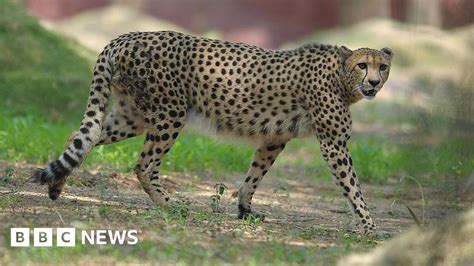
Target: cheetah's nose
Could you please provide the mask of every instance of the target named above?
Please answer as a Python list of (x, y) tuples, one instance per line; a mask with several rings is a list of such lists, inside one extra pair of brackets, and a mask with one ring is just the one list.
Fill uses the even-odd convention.
[(380, 82), (380, 80), (369, 80), (369, 83), (374, 87), (376, 87)]

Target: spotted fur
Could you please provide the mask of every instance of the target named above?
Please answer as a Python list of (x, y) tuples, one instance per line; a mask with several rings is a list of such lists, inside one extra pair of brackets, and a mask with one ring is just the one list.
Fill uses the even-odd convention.
[[(251, 166), (239, 190), (239, 219), (255, 213), (251, 210), (251, 200), (260, 182), (288, 141), (293, 138), (313, 136), (319, 140), (323, 157), (331, 169), (334, 179), (354, 211), (357, 222), (365, 233), (373, 231), (375, 227), (365, 203), (347, 145), (351, 132), (351, 118), (349, 106), (363, 98), (372, 99), (388, 78), (392, 53), (388, 48), (377, 50), (364, 48), (353, 51), (345, 47), (317, 44), (311, 44), (292, 50), (268, 50), (244, 44), (196, 37), (170, 31), (166, 32), (136, 32), (123, 35), (110, 42), (99, 56), (95, 67), (86, 111), (79, 129), (71, 138), (61, 156), (33, 174), (31, 181), (49, 185), (49, 197), (54, 200), (59, 197), (68, 174), (84, 160), (90, 150), (96, 145), (113, 143), (146, 133), (144, 148), (134, 169), (144, 189), (156, 204), (164, 207), (171, 198), (159, 181), (159, 168), (163, 158), (169, 150), (186, 122), (193, 120), (203, 121), (213, 133), (251, 140), (257, 147)], [(106, 108), (112, 94), (115, 100), (106, 115)]]

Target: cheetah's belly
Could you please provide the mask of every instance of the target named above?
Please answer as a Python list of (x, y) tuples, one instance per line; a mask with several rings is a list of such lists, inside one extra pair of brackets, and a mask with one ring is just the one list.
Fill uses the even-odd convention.
[[(253, 144), (259, 144), (268, 140), (286, 139), (287, 140), (294, 138), (302, 138), (311, 136), (313, 132), (309, 117), (304, 113), (296, 111), (287, 115), (272, 118), (262, 126), (262, 121), (251, 126), (244, 117), (237, 116), (230, 119), (223, 117), (216, 117), (214, 114), (208, 117), (204, 114), (199, 112), (194, 108), (187, 110), (187, 124), (190, 124), (192, 128), (207, 135), (211, 135), (217, 137), (224, 137), (225, 140), (235, 143), (239, 143), (243, 142)], [(299, 117), (296, 121), (290, 118)], [(226, 124), (231, 121), (232, 127)]]

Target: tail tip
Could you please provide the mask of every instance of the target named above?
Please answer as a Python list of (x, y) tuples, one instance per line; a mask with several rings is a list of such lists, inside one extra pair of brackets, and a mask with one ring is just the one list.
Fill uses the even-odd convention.
[(43, 169), (38, 168), (28, 180), (28, 182), (37, 184), (42, 185), (48, 185), (48, 195), (51, 200), (57, 200), (62, 192), (62, 189), (65, 183), (66, 175), (57, 176), (48, 169), (49, 168)]
[(46, 169), (41, 168), (37, 168), (27, 181), (31, 183), (34, 183), (42, 185), (50, 183), (52, 179), (52, 177)]

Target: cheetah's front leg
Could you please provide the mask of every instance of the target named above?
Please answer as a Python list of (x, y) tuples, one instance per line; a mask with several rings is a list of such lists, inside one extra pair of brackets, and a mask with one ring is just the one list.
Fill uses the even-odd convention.
[(361, 231), (365, 234), (369, 234), (375, 232), (375, 225), (369, 213), (368, 208), (364, 200), (354, 167), (353, 166), (351, 157), (349, 151), (346, 146), (345, 141), (336, 144), (332, 141), (325, 141), (321, 141), (321, 153), (328, 164), (331, 170), (334, 180), (348, 200), (355, 216), (356, 222)]

